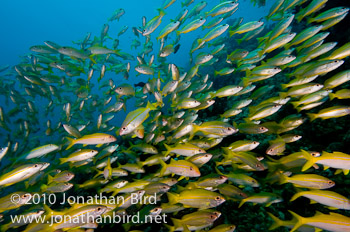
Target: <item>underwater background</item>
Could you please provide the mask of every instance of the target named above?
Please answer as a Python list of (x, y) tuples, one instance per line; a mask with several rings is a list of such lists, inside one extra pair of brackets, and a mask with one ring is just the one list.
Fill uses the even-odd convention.
[[(348, 12), (331, 15), (323, 21), (310, 21), (324, 12), (337, 7), (349, 8), (350, 2), (317, 0), (253, 1), (140, 1), (64, 1), (49, 3), (45, 1), (4, 1), (0, 10), (2, 26), (0, 66), (0, 201), (1, 231), (83, 231), (87, 230), (150, 231), (210, 230), (215, 231), (261, 231), (278, 228), (274, 231), (288, 231), (294, 227), (301, 231), (313, 231), (317, 228), (333, 231), (350, 231), (349, 177), (346, 171), (350, 169), (349, 82), (349, 43), (350, 33)], [(64, 194), (72, 196), (91, 196), (98, 194), (123, 196), (141, 190), (147, 195), (155, 194), (159, 197), (156, 204), (137, 204), (129, 206), (93, 204), (92, 210), (102, 206), (102, 216), (112, 212), (157, 216), (166, 212), (167, 223), (102, 223), (87, 225), (81, 222), (71, 225), (59, 223), (51, 227), (41, 223), (13, 225), (10, 216), (38, 212), (33, 216), (74, 214), (87, 205), (49, 204), (42, 198), (38, 204), (24, 205), (10, 205), (12, 194), (54, 194), (60, 200)], [(325, 219), (316, 215), (317, 211), (346, 222), (340, 230), (331, 220), (326, 226), (317, 224)], [(313, 35), (305, 33), (305, 29), (318, 25), (325, 25), (338, 17), (343, 19), (326, 30), (312, 31)], [(186, 33), (176, 33), (195, 20), (207, 18), (204, 24)], [(162, 39), (157, 39), (169, 23), (177, 17), (179, 25)], [(266, 64), (269, 59), (294, 56), (293, 61), (279, 65)], [(316, 181), (331, 185), (326, 187), (317, 184), (307, 176), (298, 176), (304, 185), (293, 182), (292, 176), (317, 174)], [(305, 191), (322, 195), (322, 200), (305, 196), (292, 201), (293, 195)], [(342, 195), (341, 204), (337, 209), (327, 201), (335, 193)], [(292, 85), (287, 89), (280, 85), (299, 81), (300, 92), (295, 93)], [(336, 67), (322, 66), (329, 60), (341, 60), (342, 64)], [(230, 4), (238, 4), (227, 12), (210, 15)], [(71, 173), (75, 178), (57, 181), (60, 173)], [(330, 34), (311, 45), (312, 40), (325, 31)], [(295, 32), (294, 38), (284, 44), (282, 36)], [(161, 18), (161, 22), (147, 36), (143, 30), (150, 28)], [(214, 26), (205, 28), (208, 22), (226, 17)], [(170, 52), (166, 57), (159, 57), (167, 44)], [(280, 6), (270, 17), (266, 16), (279, 2)], [(112, 19), (121, 8), (124, 12), (118, 19)], [(222, 32), (213, 30), (227, 24), (228, 28)], [(289, 24), (285, 21), (291, 15), (296, 16)], [(189, 10), (186, 16), (178, 20), (185, 9)], [(121, 132), (119, 128), (130, 128), (131, 132)], [(334, 112), (325, 117), (321, 115), (328, 110)], [(92, 158), (87, 156), (88, 152), (97, 151)], [(331, 84), (329, 80), (343, 71)], [(200, 171), (200, 175), (193, 175), (193, 169)], [(205, 6), (197, 12), (194, 8), (201, 5)], [(36, 164), (42, 165), (42, 169), (32, 168)], [(309, 10), (315, 10), (298, 21)], [(306, 39), (297, 44), (295, 38)], [(284, 21), (286, 28), (278, 31)], [(210, 154), (209, 160), (200, 154)], [(327, 156), (332, 158), (325, 161), (320, 158)], [(271, 33), (279, 34), (271, 40)], [(291, 215), (288, 210), (302, 216)], [(218, 203), (216, 196), (224, 200)], [(339, 110), (331, 107), (344, 106)], [(310, 108), (299, 109), (309, 104)], [(196, 195), (204, 199), (198, 201)]]

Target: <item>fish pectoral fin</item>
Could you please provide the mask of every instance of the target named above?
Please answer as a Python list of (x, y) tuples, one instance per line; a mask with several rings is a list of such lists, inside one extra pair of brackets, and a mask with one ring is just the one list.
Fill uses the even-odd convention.
[(103, 144), (99, 144), (95, 146), (98, 148), (100, 147), (103, 146)]

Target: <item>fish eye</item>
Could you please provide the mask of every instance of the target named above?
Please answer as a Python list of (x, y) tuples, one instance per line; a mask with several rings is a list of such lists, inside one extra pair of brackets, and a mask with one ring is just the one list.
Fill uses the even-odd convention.
[(262, 130), (266, 129), (263, 127), (258, 128), (261, 130)]
[(220, 179), (225, 179), (227, 177), (223, 176), (220, 176)]
[(317, 153), (313, 152), (311, 154), (312, 156), (317, 157), (319, 155)]
[(126, 127), (123, 127), (122, 130), (126, 130)]
[(103, 208), (99, 207), (98, 206), (97, 211), (101, 211), (102, 209)]
[(22, 194), (22, 199), (28, 198), (27, 197), (27, 195), (25, 193), (23, 196)]
[(35, 168), (39, 166), (37, 165), (36, 163), (34, 166)]
[(331, 185), (333, 184), (333, 181), (328, 181), (328, 184)]
[(215, 219), (215, 216), (213, 215), (209, 216), (212, 218), (210, 219)]
[(193, 169), (191, 166), (190, 168), (191, 172)]
[(239, 193), (240, 196), (243, 196), (243, 193)]
[(221, 198), (222, 197), (218, 196), (215, 198), (217, 201), (221, 200)]

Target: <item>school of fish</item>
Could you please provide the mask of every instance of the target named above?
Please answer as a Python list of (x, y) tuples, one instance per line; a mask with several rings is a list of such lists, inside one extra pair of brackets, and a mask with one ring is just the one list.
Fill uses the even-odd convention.
[[(237, 211), (251, 204), (265, 206), (291, 204), (299, 198), (306, 198), (325, 207), (330, 213), (313, 212), (313, 216), (302, 216), (290, 210), (278, 215), (268, 212), (270, 230), (285, 226), (292, 231), (350, 231), (350, 218), (346, 211), (350, 209), (350, 199), (331, 189), (338, 184), (327, 174), (329, 170), (338, 175), (349, 175), (350, 155), (340, 151), (314, 151), (312, 147), (290, 152), (290, 144), (303, 140), (303, 135), (292, 131), (302, 125), (311, 124), (315, 121), (348, 117), (350, 109), (345, 100), (350, 98), (350, 89), (345, 88), (350, 80), (349, 58), (350, 54), (350, 41), (344, 44), (327, 40), (331, 29), (348, 15), (349, 8), (342, 6), (327, 8), (328, 0), (276, 0), (265, 17), (258, 21), (243, 22), (243, 18), (236, 18), (235, 13), (240, 7), (239, 0), (218, 2), (216, 6), (209, 9), (206, 1), (190, 0), (164, 0), (152, 19), (140, 16), (140, 25), (131, 25), (134, 38), (128, 42), (135, 54), (125, 53), (119, 45), (129, 25), (119, 25), (123, 15), (132, 13), (118, 8), (103, 26), (100, 35), (94, 36), (88, 33), (86, 37), (69, 45), (61, 45), (51, 41), (30, 47), (30, 52), (19, 65), (0, 67), (0, 131), (2, 138), (0, 146), (0, 231), (92, 231), (114, 226), (84, 221), (88, 214), (94, 218), (105, 217), (113, 213), (128, 215), (138, 212), (144, 217), (167, 214), (167, 222), (156, 226), (161, 231), (240, 231), (240, 224), (234, 223), (219, 208), (230, 203)], [(126, 202), (111, 204), (91, 203), (64, 205), (50, 204), (42, 199), (36, 204), (27, 204), (35, 200), (34, 195), (77, 196), (88, 195), (123, 196)], [(192, 44), (187, 67), (181, 67), (175, 62), (168, 61), (172, 55), (183, 49), (180, 45), (188, 40), (187, 33), (198, 34)], [(76, 219), (75, 223), (61, 221), (53, 224), (21, 221), (15, 223), (10, 220), (10, 215), (22, 215), (33, 218), (68, 215)], [(128, 231), (142, 231), (154, 225), (142, 223), (126, 223), (118, 227)], [(177, 17), (167, 22), (163, 19), (176, 4), (181, 4), (182, 10)], [(156, 204), (144, 200), (132, 205), (129, 200), (132, 193), (142, 200), (156, 194)], [(295, 193), (290, 199), (277, 193), (284, 187)], [(115, 38), (109, 31), (109, 26), (121, 28)], [(146, 81), (134, 85), (128, 84), (129, 77), (133, 82), (143, 76)], [(256, 153), (253, 149), (262, 148), (266, 153)], [(16, 203), (11, 200), (14, 194), (20, 197)], [(337, 102), (329, 108), (323, 106), (330, 102)], [(280, 215), (287, 215), (291, 220), (281, 219)], [(287, 107), (292, 114), (283, 113)]]

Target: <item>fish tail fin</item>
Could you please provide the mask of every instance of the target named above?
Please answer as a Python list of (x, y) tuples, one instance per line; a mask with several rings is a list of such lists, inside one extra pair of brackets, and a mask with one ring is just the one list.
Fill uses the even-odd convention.
[(174, 205), (174, 204), (178, 203), (178, 194), (169, 192), (167, 192), (167, 194), (169, 202), (170, 205)]
[(66, 163), (67, 162), (67, 158), (59, 158), (60, 164), (60, 165)]
[(112, 177), (112, 170), (110, 158), (109, 156), (107, 163), (107, 166), (105, 168), (103, 172), (104, 176), (105, 179), (108, 180), (106, 179), (111, 179)]
[(307, 113), (308, 118), (309, 117), (311, 122), (315, 120), (317, 118), (317, 114), (309, 113)]
[(329, 93), (329, 97), (331, 101), (332, 100), (337, 97), (336, 96), (334, 93)]
[(126, 105), (124, 100), (124, 103), (122, 107), (124, 111), (125, 113), (126, 111)]
[(215, 168), (216, 172), (220, 175), (221, 175), (225, 176), (225, 174), (223, 174), (216, 166)]
[(53, 177), (50, 175), (48, 175), (48, 180), (47, 184), (49, 184), (53, 182)]
[(132, 149), (135, 145), (130, 141), (129, 142), (129, 148), (126, 150), (128, 151)]
[(209, 95), (210, 95), (210, 99), (217, 97), (216, 96), (216, 92), (210, 92)]
[(162, 159), (158, 158), (158, 160), (162, 167), (161, 168), (160, 172), (160, 176), (163, 176), (167, 168), (167, 165)]
[(252, 71), (249, 69), (247, 69), (246, 72), (246, 76), (248, 77), (252, 75)]
[(250, 78), (248, 77), (243, 77), (242, 79), (243, 85), (244, 87), (248, 86), (250, 82)]
[(191, 129), (189, 140), (190, 140), (194, 137), (196, 133), (199, 129), (199, 126), (195, 125), (192, 126), (192, 131)]
[(174, 225), (173, 227), (176, 228), (183, 227), (183, 224), (181, 220), (180, 219), (172, 218), (171, 219)]
[(301, 150), (302, 154), (303, 154), (305, 159), (307, 159), (307, 161), (303, 167), (302, 168), (302, 172), (306, 171), (307, 170), (315, 164), (315, 160), (313, 156), (309, 153), (306, 151), (302, 149)]
[(307, 21), (308, 24), (312, 23), (313, 21), (314, 23), (314, 19), (312, 18), (308, 18)]
[(164, 223), (163, 225), (170, 231), (168, 232), (172, 232), (175, 231), (175, 227)]
[(232, 37), (235, 33), (235, 31), (229, 31), (229, 36)]
[(279, 94), (281, 98), (286, 99), (284, 98), (288, 97), (288, 93), (286, 92), (280, 92)]
[(204, 39), (198, 39), (197, 41), (198, 45), (202, 44), (203, 40)]
[(292, 107), (297, 108), (299, 105), (300, 104), (299, 101), (294, 101), (296, 102), (289, 102), (294, 106)]
[(102, 172), (104, 171), (101, 171), (97, 169), (94, 169), (98, 172), (97, 173), (93, 178), (95, 178), (104, 173)]
[(172, 148), (168, 145), (164, 143), (164, 145), (167, 150), (164, 154), (164, 156), (166, 156), (170, 153), (171, 149)]
[(241, 201), (238, 207), (239, 209), (246, 201), (246, 199), (245, 199), (241, 200)]
[(288, 88), (288, 84), (281, 84), (281, 88), (284, 89)]
[(279, 184), (284, 184), (288, 182), (288, 177), (285, 173), (281, 173), (280, 175), (279, 173)]
[(55, 215), (55, 213), (48, 205), (44, 204), (43, 205), (43, 210), (45, 211), (45, 215), (47, 215), (51, 216)]
[(273, 223), (269, 228), (269, 230), (274, 230), (284, 225), (283, 221), (276, 217), (272, 214), (268, 212), (267, 213), (273, 221)]
[(159, 16), (163, 16), (167, 14), (166, 13), (164, 10), (165, 9), (159, 8), (156, 10), (159, 12)]
[(287, 44), (283, 47), (287, 50), (293, 45)]
[(301, 192), (298, 192), (292, 196), (290, 200), (290, 201), (294, 201), (295, 200), (301, 196), (302, 196)]
[(290, 232), (294, 232), (295, 231), (301, 226), (304, 224), (305, 224), (303, 218), (304, 220), (304, 218), (297, 214), (289, 210), (288, 210), (293, 216), (297, 221), (292, 229), (291, 231), (290, 229)]
[(265, 50), (260, 50), (262, 51), (258, 51), (259, 58), (260, 57), (261, 57), (265, 54)]
[(146, 108), (150, 109), (150, 111), (153, 110), (157, 110), (157, 107), (159, 103), (153, 103), (147, 102), (147, 104)]
[(122, 51), (120, 49), (117, 49), (113, 50), (113, 53), (119, 55), (120, 55), (120, 51)]
[(261, 38), (257, 38), (259, 44), (262, 43), (265, 39), (265, 37), (259, 37)]
[(92, 62), (95, 64), (97, 64), (97, 63), (93, 58), (92, 56), (89, 56), (89, 58), (91, 61)]
[(219, 73), (219, 72), (215, 70), (214, 73), (215, 78)]
[(65, 149), (67, 150), (72, 147), (75, 143), (75, 140), (73, 138), (67, 137), (66, 138), (69, 142), (69, 144), (67, 148)]
[(304, 18), (303, 14), (299, 14), (301, 15), (296, 16), (296, 19), (298, 23)]
[(119, 189), (115, 189), (113, 192), (112, 197), (113, 195), (113, 197), (117, 195), (120, 191)]

